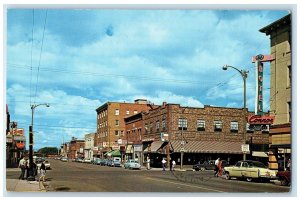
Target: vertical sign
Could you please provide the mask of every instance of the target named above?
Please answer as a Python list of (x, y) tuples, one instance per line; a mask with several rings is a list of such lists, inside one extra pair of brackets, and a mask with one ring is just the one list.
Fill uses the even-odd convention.
[(256, 66), (256, 101), (255, 114), (258, 115), (262, 116), (263, 114), (263, 63), (259, 61), (257, 61), (255, 62)]

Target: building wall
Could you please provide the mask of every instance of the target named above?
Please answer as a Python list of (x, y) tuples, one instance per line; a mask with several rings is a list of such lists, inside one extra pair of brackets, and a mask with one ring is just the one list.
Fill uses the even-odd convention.
[(82, 150), (82, 154), (80, 151), (81, 147), (83, 151), (84, 147), (85, 143), (84, 140), (72, 140), (69, 144), (69, 150), (70, 148), (68, 158), (73, 159), (77, 158), (78, 157), (83, 157), (83, 152)]
[[(190, 107), (186, 108), (176, 104), (167, 104), (156, 109), (149, 111), (149, 113), (145, 115), (144, 120), (148, 127), (152, 122), (152, 132), (150, 128), (147, 132), (143, 129), (143, 139), (150, 138), (154, 138), (156, 141), (160, 139), (160, 133), (168, 133), (171, 140), (181, 140), (181, 131), (186, 140), (199, 141), (238, 141), (243, 141), (244, 130), (243, 129), (243, 118), (244, 114), (242, 109), (230, 108), (216, 107), (206, 106), (203, 108), (194, 108)], [(261, 131), (246, 132), (246, 138), (249, 142), (252, 136), (252, 142), (256, 144), (268, 144), (268, 132), (264, 133)], [(187, 119), (187, 128), (185, 131), (178, 128), (178, 118), (183, 118)], [(197, 120), (205, 120), (205, 130), (198, 131)], [(214, 126), (214, 121), (222, 121), (222, 129), (216, 132)], [(165, 130), (163, 130), (162, 125), (157, 131), (156, 126), (156, 122), (159, 121), (161, 125), (164, 118), (167, 126)], [(238, 130), (235, 132), (231, 131), (231, 122), (238, 122)], [(249, 115), (254, 113), (248, 112)]]
[(275, 32), (271, 32), (271, 55), (276, 59), (271, 62), (271, 77), (270, 82), (271, 80), (270, 87), (271, 85), (270, 94), (270, 111), (271, 115), (275, 115), (276, 116), (275, 120), (274, 125), (282, 124), (290, 122), (289, 111), (289, 102), (291, 102), (291, 83), (289, 75), (289, 66), (291, 66), (291, 57), (290, 34), (290, 26), (285, 26)]
[[(97, 109), (97, 133), (95, 137), (95, 146), (102, 147), (103, 144), (105, 149), (114, 148), (118, 148), (117, 140), (119, 139), (126, 140), (125, 131), (125, 125), (124, 118), (128, 117), (141, 112), (149, 110), (152, 106), (146, 103), (148, 102), (144, 100), (140, 100), (133, 103), (127, 103), (109, 102), (103, 105)], [(118, 110), (118, 114), (116, 114), (116, 110)], [(118, 124), (115, 124), (117, 120)]]

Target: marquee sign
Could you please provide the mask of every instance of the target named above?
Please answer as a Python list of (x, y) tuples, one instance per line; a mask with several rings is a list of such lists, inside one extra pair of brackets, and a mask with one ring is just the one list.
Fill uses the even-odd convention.
[(255, 61), (256, 73), (256, 95), (255, 110), (255, 114), (257, 115), (261, 115), (261, 117), (264, 113), (263, 112), (263, 62), (269, 62), (275, 59), (271, 56), (273, 55), (264, 55), (260, 54), (253, 57), (252, 56), (252, 60), (253, 64)]
[(264, 125), (269, 125), (273, 124), (275, 117), (273, 116), (266, 116), (254, 115), (252, 116), (248, 116), (248, 122), (249, 124)]

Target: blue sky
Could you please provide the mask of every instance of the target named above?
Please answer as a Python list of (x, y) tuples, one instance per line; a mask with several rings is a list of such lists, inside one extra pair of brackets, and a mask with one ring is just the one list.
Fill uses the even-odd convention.
[[(249, 71), (247, 82), (247, 107), (254, 112), (255, 98), (255, 69), (251, 59), (253, 55), (270, 53), (270, 38), (258, 30), (288, 14), (287, 10), (145, 10), (57, 9), (8, 9), (6, 35), (6, 97), (12, 121), (17, 121), (20, 128), (24, 128), (27, 136), (31, 118), (30, 104), (49, 103), (49, 108), (41, 106), (36, 108), (34, 118), (35, 142), (34, 149), (46, 146), (57, 146), (64, 141), (69, 141), (72, 136), (82, 138), (85, 134), (96, 131), (96, 108), (108, 101), (121, 101), (131, 102), (138, 98), (145, 98), (156, 104), (160, 104), (164, 101), (171, 103), (178, 103), (183, 106), (200, 107), (207, 105), (238, 108), (243, 107), (243, 81), (239, 73), (232, 69), (223, 72), (222, 65), (227, 64)], [(264, 111), (269, 110), (269, 65), (266, 63), (264, 73)]]

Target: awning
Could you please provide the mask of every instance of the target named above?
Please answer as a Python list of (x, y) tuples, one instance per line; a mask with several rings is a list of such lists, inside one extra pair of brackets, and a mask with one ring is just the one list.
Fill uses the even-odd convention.
[(268, 155), (267, 152), (266, 152), (252, 151), (252, 156), (257, 157), (266, 157), (267, 159)]
[(181, 141), (171, 141), (171, 148), (173, 152), (181, 152), (182, 147), (183, 148), (185, 153), (217, 153), (236, 154), (242, 154), (241, 148), (242, 142), (233, 142), (213, 141), (189, 141), (183, 146), (181, 145)]
[(134, 153), (133, 152), (133, 146), (131, 145), (127, 145), (125, 153), (128, 154)]
[(147, 146), (144, 150), (144, 152), (148, 152), (155, 153), (161, 148), (164, 142), (160, 141), (155, 141), (151, 143), (150, 150), (149, 150)]
[(121, 156), (121, 154), (119, 150), (113, 150), (104, 154), (105, 156), (109, 156), (116, 157)]

